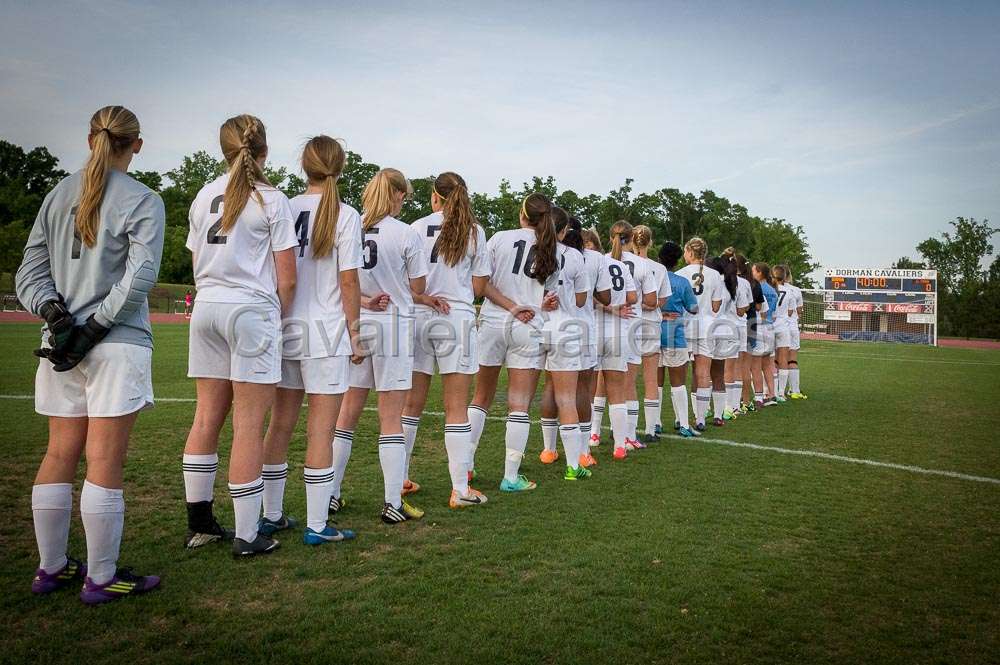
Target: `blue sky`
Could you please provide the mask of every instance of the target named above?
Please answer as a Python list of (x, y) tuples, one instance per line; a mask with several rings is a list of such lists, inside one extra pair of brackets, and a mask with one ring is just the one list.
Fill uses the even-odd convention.
[(68, 169), (80, 167), (86, 155), (86, 123), (93, 110), (108, 103), (124, 103), (139, 115), (147, 145), (134, 167), (164, 171), (198, 148), (216, 152), (220, 121), (238, 112), (253, 112), (267, 123), (273, 162), (294, 167), (303, 140), (318, 132), (338, 136), (367, 159), (418, 176), (449, 169), (464, 174), (475, 191), (494, 191), (502, 176), (518, 184), (534, 175), (554, 175), (561, 187), (604, 194), (631, 176), (640, 192), (671, 186), (695, 192), (708, 188), (745, 205), (754, 214), (784, 218), (805, 228), (816, 260), (825, 266), (884, 266), (945, 227), (957, 215), (1000, 219), (1000, 3), (851, 2), (547, 3), (160, 2), (0, 2), (0, 136), (23, 146), (47, 145)]

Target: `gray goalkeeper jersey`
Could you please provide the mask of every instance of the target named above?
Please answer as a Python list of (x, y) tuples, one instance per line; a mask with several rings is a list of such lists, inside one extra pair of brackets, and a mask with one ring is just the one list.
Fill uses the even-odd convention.
[(162, 200), (155, 192), (121, 171), (110, 170), (100, 209), (100, 219), (95, 246), (88, 247), (80, 241), (75, 232), (75, 212), (79, 199), (83, 172), (79, 171), (60, 181), (46, 197), (32, 227), (16, 277), (16, 291), (19, 300), (29, 311), (37, 315), (42, 304), (62, 295), (77, 324), (82, 324), (92, 313), (99, 324), (112, 327), (104, 341), (126, 343), (152, 347), (147, 294), (155, 284), (162, 256), (165, 216)]

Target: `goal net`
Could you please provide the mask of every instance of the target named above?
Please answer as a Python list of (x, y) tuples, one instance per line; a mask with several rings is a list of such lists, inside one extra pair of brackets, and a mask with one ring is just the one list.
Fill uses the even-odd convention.
[(862, 291), (824, 290), (803, 290), (802, 334), (811, 338), (852, 341), (887, 342), (937, 345), (937, 333), (936, 294), (897, 294), (888, 303), (885, 294)]

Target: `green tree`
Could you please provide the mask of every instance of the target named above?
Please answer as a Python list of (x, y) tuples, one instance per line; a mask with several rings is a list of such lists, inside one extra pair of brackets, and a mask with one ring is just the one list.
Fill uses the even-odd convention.
[(162, 187), (162, 176), (158, 172), (152, 171), (133, 171), (128, 173), (129, 175), (154, 191), (159, 192)]
[(894, 262), (891, 267), (895, 269), (916, 269), (923, 270), (927, 268), (926, 263), (916, 261), (907, 256), (903, 256)]

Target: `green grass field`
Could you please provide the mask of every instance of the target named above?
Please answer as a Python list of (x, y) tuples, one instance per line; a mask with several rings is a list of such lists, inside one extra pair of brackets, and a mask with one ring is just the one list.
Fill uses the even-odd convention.
[[(997, 662), (1000, 642), (1000, 480), (1000, 439), (995, 431), (1000, 393), (1000, 352), (809, 342), (801, 354), (803, 387), (811, 398), (754, 414), (694, 442), (672, 438), (613, 465), (607, 444), (599, 449), (594, 479), (574, 484), (561, 481), (562, 469), (539, 464), (540, 431), (534, 426), (523, 469), (540, 487), (528, 495), (500, 496), (504, 423), (490, 420), (478, 455), (479, 485), (491, 498), (484, 508), (452, 513), (440, 417), (430, 414), (423, 419), (410, 475), (424, 486), (412, 502), (428, 511), (424, 521), (392, 528), (377, 522), (382, 493), (372, 413), (359, 426), (343, 492), (353, 502), (338, 522), (359, 532), (355, 543), (312, 549), (301, 544), (299, 533), (284, 535), (282, 549), (270, 557), (235, 563), (222, 545), (189, 552), (181, 547), (185, 526), (180, 456), (193, 411), (194, 383), (185, 378), (187, 328), (179, 325), (158, 326), (154, 368), (156, 396), (189, 401), (163, 401), (139, 418), (126, 472), (127, 516), (121, 563), (164, 576), (160, 592), (99, 608), (84, 608), (72, 592), (37, 599), (27, 591), (37, 560), (30, 512), (30, 486), (46, 440), (46, 425), (26, 398), (33, 390), (35, 325), (3, 325), (0, 340), (8, 363), (0, 378), (4, 422), (0, 540), (0, 578), (6, 627), (0, 661), (271, 662), (571, 663), (612, 662)], [(725, 440), (966, 474), (979, 480), (722, 444)], [(304, 443), (301, 430), (293, 443), (286, 507), (295, 516), (305, 515), (301, 471)], [(224, 523), (232, 519), (225, 483), (226, 431), (216, 502)], [(85, 553), (78, 517), (71, 534), (71, 553)], [(502, 391), (492, 414), (504, 412)], [(440, 411), (436, 393), (427, 410)]]

